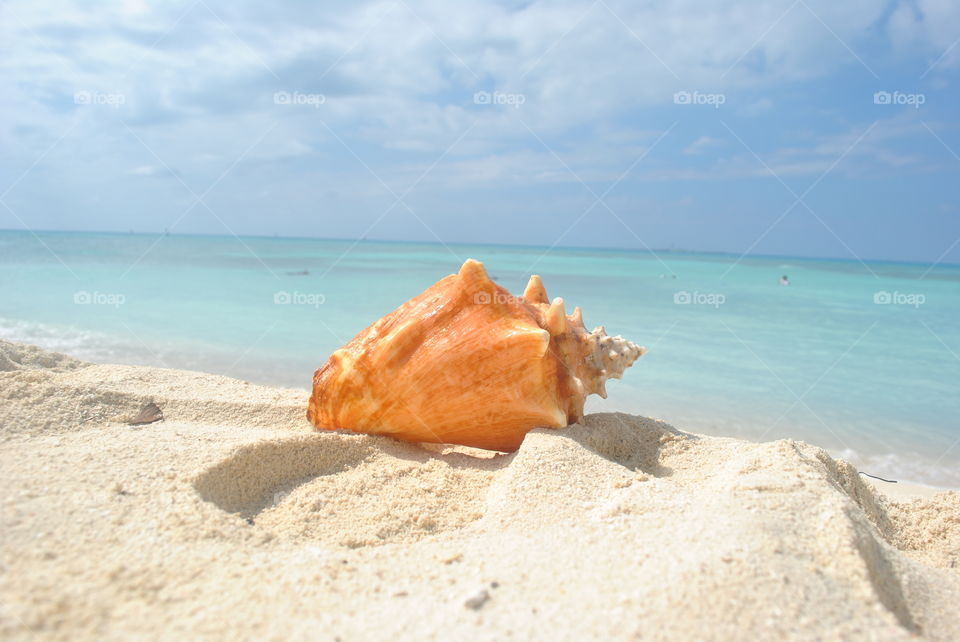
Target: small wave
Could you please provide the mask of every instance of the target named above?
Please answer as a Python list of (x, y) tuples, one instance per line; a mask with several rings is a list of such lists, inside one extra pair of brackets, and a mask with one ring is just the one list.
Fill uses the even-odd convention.
[(0, 340), (4, 340), (35, 345), (46, 350), (62, 353), (87, 362), (185, 369), (245, 379), (259, 384), (292, 387), (308, 387), (315, 363), (305, 367), (298, 362), (259, 358), (242, 346), (213, 346), (154, 339), (142, 344), (137, 337), (125, 337), (73, 327), (12, 319), (0, 317)]
[(955, 465), (948, 465), (917, 453), (890, 453), (866, 455), (850, 449), (844, 449), (831, 453), (834, 457), (848, 461), (861, 472), (891, 480), (921, 485), (943, 490), (960, 488), (960, 469)]
[(0, 318), (0, 339), (35, 345), (47, 350), (64, 353), (83, 360), (101, 362), (119, 358), (125, 353), (133, 352), (134, 347), (106, 334), (84, 330), (69, 326), (62, 326), (12, 319)]

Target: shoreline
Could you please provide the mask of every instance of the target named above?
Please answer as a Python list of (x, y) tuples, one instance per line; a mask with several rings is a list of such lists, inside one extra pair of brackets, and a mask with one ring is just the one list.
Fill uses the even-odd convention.
[[(23, 345), (32, 345), (42, 350), (64, 354), (78, 360), (103, 366), (120, 365), (130, 367), (189, 372), (246, 381), (251, 385), (280, 390), (299, 390), (305, 397), (310, 395), (309, 387), (277, 381), (271, 378), (259, 379), (254, 375), (261, 370), (251, 365), (242, 372), (217, 374), (213, 372), (217, 356), (194, 358), (211, 370), (202, 370), (175, 363), (171, 365), (144, 365), (138, 362), (138, 356), (133, 352), (118, 359), (115, 353), (112, 359), (105, 355), (95, 355), (81, 351), (77, 354), (70, 354), (77, 351), (72, 345), (62, 349), (58, 346), (47, 347), (43, 345), (8, 337), (0, 336), (0, 341)], [(909, 474), (903, 475), (896, 471), (885, 473), (896, 479), (896, 483), (889, 483), (864, 475), (864, 479), (881, 491), (888, 489), (891, 495), (901, 497), (926, 497), (933, 493), (960, 489), (960, 485), (937, 484), (911, 478)], [(715, 426), (713, 430), (706, 430), (702, 424), (711, 421), (709, 416), (701, 415), (681, 424), (698, 435), (719, 437), (727, 436), (722, 426)], [(868, 458), (888, 455), (894, 453), (856, 453), (853, 458), (846, 455), (841, 447), (824, 447), (833, 458), (848, 461), (857, 468), (857, 456)], [(746, 418), (741, 420), (728, 420), (723, 423), (729, 428), (731, 424), (760, 425)], [(736, 434), (734, 438), (756, 443), (765, 443), (753, 438), (748, 434)], [(876, 465), (863, 472), (872, 474), (878, 472)], [(654, 415), (660, 417), (670, 417), (671, 413), (664, 411)], [(793, 437), (807, 443), (816, 443), (804, 437)], [(309, 382), (311, 376), (305, 375), (297, 379)], [(605, 409), (594, 409), (589, 412), (609, 412)], [(77, 330), (78, 340), (86, 331)], [(919, 457), (926, 457), (918, 453), (912, 453)]]
[[(876, 485), (814, 445), (788, 440), (757, 443), (685, 432), (663, 421), (619, 413), (589, 414), (584, 425), (533, 430), (515, 454), (401, 443), (386, 437), (311, 429), (304, 416), (304, 390), (263, 387), (216, 375), (145, 367), (89, 364), (32, 347), (0, 341), (0, 474), (4, 487), (0, 549), (0, 633), (6, 639), (194, 639), (416, 638), (635, 639), (851, 638), (952, 640), (960, 638), (960, 494), (898, 484)], [(125, 423), (148, 401), (160, 405), (165, 420), (140, 427)], [(887, 486), (911, 494), (896, 498)]]
[[(88, 354), (71, 346), (62, 353), (79, 360), (103, 366), (119, 365), (188, 372), (248, 381), (252, 385), (281, 390), (300, 390), (305, 397), (310, 395), (308, 386), (286, 384), (270, 378), (258, 378), (259, 365), (252, 365), (239, 372), (218, 374), (214, 373), (217, 356), (193, 358), (210, 369), (204, 370), (178, 364), (158, 366), (154, 365), (143, 365), (137, 362), (141, 351), (132, 352), (118, 359), (115, 353), (112, 358), (105, 355)], [(865, 480), (870, 481), (880, 492), (889, 487), (890, 494), (897, 496), (908, 496), (925, 497), (933, 493), (960, 489), (960, 485), (938, 484), (915, 479), (896, 471), (885, 473), (895, 479), (897, 483), (888, 483), (865, 476)], [(706, 430), (702, 424), (711, 421), (708, 416), (693, 417), (683, 424), (691, 432), (706, 436), (726, 436), (722, 426), (715, 426), (713, 430)], [(856, 457), (848, 457), (841, 447), (825, 447), (834, 459), (844, 459), (857, 467)], [(33, 345), (42, 350), (59, 353), (63, 349), (56, 346), (50, 347), (0, 336), (0, 340), (22, 345)], [(727, 420), (723, 423), (728, 427), (732, 424), (756, 425), (756, 421), (745, 418), (741, 420)], [(878, 453), (864, 452), (854, 454), (866, 458), (881, 457), (892, 453)], [(743, 439), (752, 443), (763, 443), (746, 434), (737, 434), (734, 438)], [(877, 467), (869, 465), (865, 473), (877, 473)], [(306, 374), (296, 380), (309, 382), (311, 376)], [(655, 414), (661, 417), (672, 416), (668, 411)], [(816, 443), (804, 437), (794, 437), (808, 443)], [(593, 409), (588, 412), (607, 412), (607, 409)], [(77, 331), (79, 338), (85, 331)], [(916, 457), (926, 457), (916, 452)]]
[[(83, 352), (72, 346), (62, 348), (58, 346), (37, 346), (44, 350), (57, 351), (63, 350), (74, 358), (105, 366), (116, 365), (189, 371), (245, 380), (254, 385), (283, 390), (299, 389), (306, 397), (310, 394), (308, 386), (312, 372), (297, 378), (297, 382), (307, 382), (307, 386), (277, 381), (269, 376), (258, 379), (256, 375), (262, 372), (258, 363), (231, 373), (214, 374), (221, 355), (204, 354), (201, 348), (195, 347), (201, 356), (193, 358), (198, 363), (193, 367), (176, 363), (164, 366), (146, 365), (137, 362), (142, 351), (131, 349), (130, 354), (109, 356)], [(916, 496), (927, 496), (932, 492), (952, 490), (960, 490), (960, 485), (940, 484), (912, 478), (907, 471), (889, 470), (867, 463), (863, 472), (896, 479), (898, 484), (889, 484), (877, 480), (876, 488), (881, 489), (898, 485), (901, 490), (908, 486), (917, 486), (910, 492)], [(746, 418), (726, 419), (723, 424), (709, 427), (704, 424), (711, 423), (711, 416), (704, 414), (699, 416), (689, 417), (680, 425), (697, 434), (716, 436), (729, 436), (731, 426), (742, 425), (749, 426), (763, 424), (759, 420)], [(868, 459), (903, 453), (871, 452), (858, 452), (851, 458), (842, 446), (826, 447), (833, 458), (849, 461), (859, 469), (857, 458)], [(661, 409), (655, 416), (667, 418), (674, 418), (684, 413), (674, 413)], [(755, 443), (762, 443), (747, 433), (737, 433), (734, 437)], [(916, 467), (916, 459), (903, 461), (897, 465), (912, 469)], [(30, 342), (0, 336), (0, 341), (37, 345)], [(90, 339), (83, 331), (77, 331), (74, 342)], [(783, 432), (787, 434), (799, 432), (799, 427), (785, 426)], [(812, 439), (805, 437), (793, 437), (808, 443), (817, 443)], [(910, 457), (921, 458), (929, 457), (918, 453), (910, 453)], [(593, 408), (589, 412), (608, 412), (603, 408)], [(889, 492), (898, 495), (905, 495), (892, 487)], [(223, 360), (227, 363), (233, 360)]]

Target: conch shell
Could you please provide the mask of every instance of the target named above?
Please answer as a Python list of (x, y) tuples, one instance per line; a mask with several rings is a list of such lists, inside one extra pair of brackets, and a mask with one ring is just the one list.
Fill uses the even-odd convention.
[(561, 298), (549, 302), (540, 276), (532, 275), (522, 297), (516, 297), (490, 279), (481, 262), (468, 259), (457, 274), (449, 275), (357, 335), (315, 372), (307, 416), (315, 427), (388, 435), (405, 441), (459, 444), (500, 451), (516, 451), (528, 431), (536, 427), (560, 428), (582, 420), (585, 398), (591, 393), (606, 398), (605, 380), (618, 377), (647, 350), (619, 337), (607, 336), (602, 326), (587, 333), (579, 307), (568, 317)]

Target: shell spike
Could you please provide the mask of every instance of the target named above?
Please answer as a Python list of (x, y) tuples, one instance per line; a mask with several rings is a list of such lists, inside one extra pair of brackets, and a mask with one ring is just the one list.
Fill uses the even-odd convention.
[(599, 395), (602, 399), (607, 399), (608, 396), (605, 385), (605, 380), (600, 380), (596, 388), (595, 393)]
[(568, 330), (566, 315), (564, 307), (564, 302), (562, 298), (558, 297), (552, 301), (546, 315), (546, 322), (547, 328), (551, 335), (556, 336), (566, 333)]
[(480, 281), (489, 282), (490, 280), (482, 262), (467, 258), (461, 267), (458, 273), (458, 277), (465, 281)]
[(580, 328), (584, 328), (584, 325), (581, 308), (579, 307), (575, 307), (573, 313), (570, 318), (571, 323), (575, 326)]
[(529, 280), (523, 294), (523, 299), (529, 303), (550, 303), (545, 288), (539, 275), (532, 275)]

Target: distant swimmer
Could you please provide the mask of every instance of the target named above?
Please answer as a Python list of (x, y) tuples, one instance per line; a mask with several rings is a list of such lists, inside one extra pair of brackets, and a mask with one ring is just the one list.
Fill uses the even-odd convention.
[(779, 280), (779, 284), (783, 286), (789, 286), (790, 282), (787, 275), (783, 275)]
[(304, 270), (296, 272), (288, 272), (285, 274), (290, 275), (295, 275), (293, 276), (302, 275), (309, 275), (309, 271), (305, 268)]

